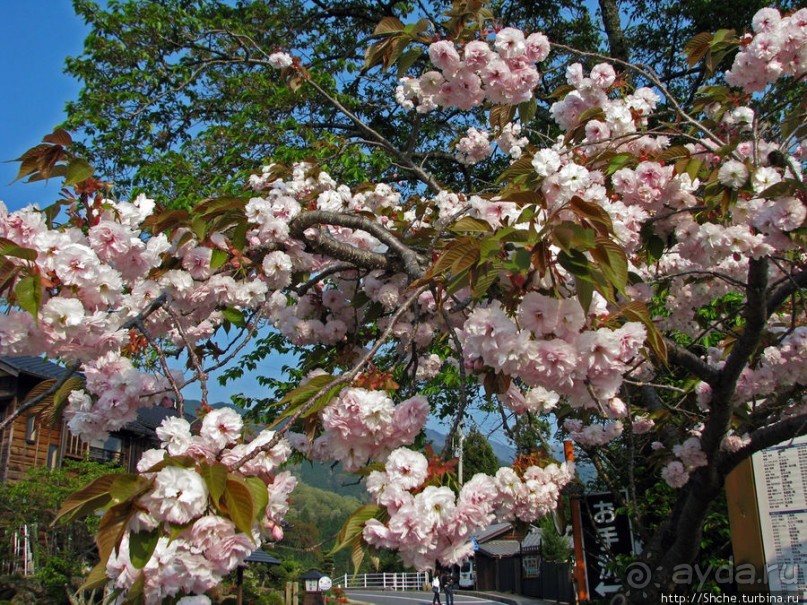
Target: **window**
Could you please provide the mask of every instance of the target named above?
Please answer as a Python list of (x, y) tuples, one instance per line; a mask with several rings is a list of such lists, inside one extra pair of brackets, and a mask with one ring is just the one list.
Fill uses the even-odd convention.
[(50, 445), (48, 450), (47, 461), (47, 468), (52, 469), (58, 468), (59, 464), (59, 447), (56, 445)]
[(32, 415), (27, 418), (25, 439), (28, 444), (35, 444), (37, 440), (38, 436), (38, 428), (36, 424), (36, 416)]
[(523, 566), (524, 577), (539, 577), (540, 559), (539, 555), (525, 555), (522, 562)]
[(98, 439), (90, 441), (89, 446), (89, 458), (94, 461), (103, 462), (110, 462), (108, 461), (120, 462), (123, 443), (121, 439), (117, 437), (110, 436), (106, 440)]

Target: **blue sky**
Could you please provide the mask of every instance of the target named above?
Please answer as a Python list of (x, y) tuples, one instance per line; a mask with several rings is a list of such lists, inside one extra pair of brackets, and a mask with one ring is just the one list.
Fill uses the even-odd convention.
[[(44, 208), (58, 197), (59, 180), (26, 184), (21, 181), (10, 183), (16, 176), (20, 164), (4, 162), (16, 158), (35, 145), (65, 119), (65, 106), (68, 101), (76, 99), (80, 88), (80, 83), (63, 73), (65, 57), (79, 55), (83, 47), (83, 40), (90, 29), (74, 13), (71, 0), (0, 0), (0, 72), (4, 88), (0, 98), (0, 162), (0, 198), (12, 211), (34, 203)], [(260, 392), (251, 375), (235, 387), (221, 388), (215, 379), (210, 381), (211, 402), (229, 400), (229, 394), (235, 391)], [(263, 374), (280, 375), (280, 365), (287, 359), (273, 358), (261, 364)], [(199, 397), (199, 388), (190, 388), (187, 396)]]
[[(3, 91), (0, 97), (0, 161), (12, 160), (37, 143), (65, 118), (64, 108), (67, 101), (76, 98), (80, 88), (79, 83), (63, 73), (65, 56), (80, 54), (88, 28), (75, 14), (70, 0), (0, 0), (0, 68), (2, 75)], [(0, 198), (12, 210), (34, 203), (46, 206), (58, 196), (58, 187), (55, 181), (47, 185), (40, 183), (27, 185), (20, 182), (9, 185), (16, 175), (19, 163), (0, 163)]]

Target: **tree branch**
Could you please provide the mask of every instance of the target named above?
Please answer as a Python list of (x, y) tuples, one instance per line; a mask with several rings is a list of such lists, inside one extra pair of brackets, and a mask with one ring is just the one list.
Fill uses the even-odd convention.
[(790, 417), (773, 424), (760, 428), (750, 434), (750, 442), (737, 451), (730, 453), (722, 453), (717, 462), (717, 468), (721, 475), (725, 477), (741, 462), (753, 454), (769, 447), (800, 436), (807, 435), (807, 413), (797, 416)]
[(717, 371), (704, 361), (688, 350), (669, 339), (665, 339), (668, 359), (670, 363), (677, 365), (687, 370), (705, 382), (711, 383), (715, 381), (718, 375)]
[(610, 53), (613, 57), (621, 60), (627, 62), (629, 61), (629, 49), (620, 22), (619, 9), (616, 0), (599, 0), (599, 4), (604, 27), (608, 40)]
[(769, 315), (775, 312), (782, 303), (796, 291), (799, 289), (807, 287), (807, 270), (802, 270), (801, 272), (787, 276), (784, 281), (770, 291), (767, 301), (767, 307)]
[(300, 298), (310, 289), (319, 282), (331, 275), (345, 271), (354, 270), (358, 269), (353, 264), (349, 263), (337, 263), (320, 271), (320, 272), (310, 277), (310, 279), (298, 286), (295, 291)]
[(304, 232), (310, 227), (320, 224), (332, 225), (361, 230), (374, 236), (388, 247), (392, 256), (400, 260), (400, 269), (413, 278), (420, 278), (425, 273), (421, 265), (427, 263), (417, 253), (405, 245), (401, 241), (379, 224), (364, 217), (356, 215), (319, 210), (300, 214), (290, 222), (290, 232), (293, 236), (310, 243), (315, 247), (327, 252), (340, 260), (350, 262), (363, 267), (385, 269), (396, 268), (397, 263), (392, 262), (388, 255), (362, 250), (350, 245), (339, 242), (328, 236), (322, 234), (314, 240), (306, 239)]

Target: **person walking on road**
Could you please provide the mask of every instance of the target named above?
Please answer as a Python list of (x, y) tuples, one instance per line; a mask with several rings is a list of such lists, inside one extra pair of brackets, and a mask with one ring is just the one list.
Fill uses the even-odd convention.
[(432, 586), (433, 598), (432, 605), (441, 605), (440, 594), (441, 587), (440, 580), (437, 574), (435, 574), (432, 581)]
[(454, 587), (453, 580), (449, 572), (444, 572), (441, 577), (440, 580), (446, 599), (446, 605), (454, 605)]

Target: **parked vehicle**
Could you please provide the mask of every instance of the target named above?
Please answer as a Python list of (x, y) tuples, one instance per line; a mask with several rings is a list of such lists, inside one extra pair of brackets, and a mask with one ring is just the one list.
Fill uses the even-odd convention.
[(459, 588), (472, 589), (476, 587), (476, 573), (473, 559), (468, 559), (461, 564), (459, 576)]

